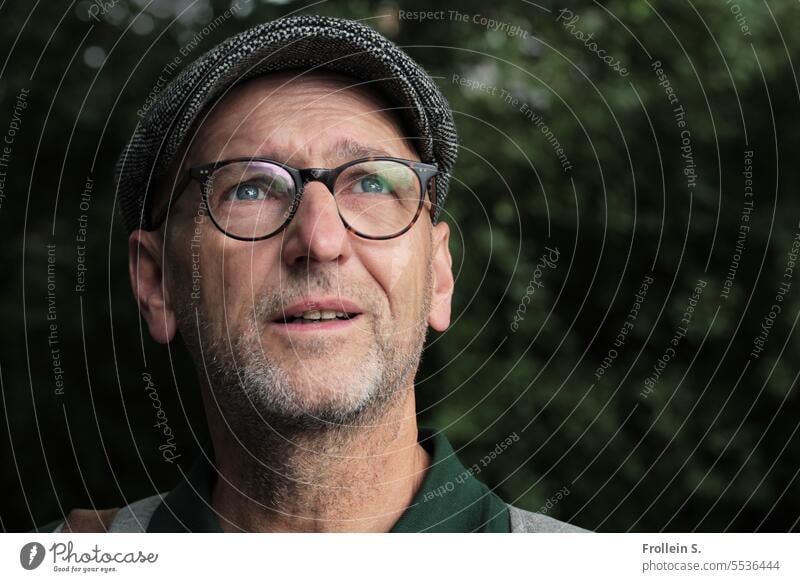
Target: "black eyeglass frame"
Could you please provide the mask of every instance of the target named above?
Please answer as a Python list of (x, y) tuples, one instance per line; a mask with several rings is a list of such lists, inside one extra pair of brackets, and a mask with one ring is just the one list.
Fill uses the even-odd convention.
[[(320, 182), (324, 184), (335, 199), (334, 185), (340, 174), (348, 168), (357, 164), (376, 161), (389, 161), (401, 163), (414, 171), (419, 183), (420, 199), (414, 217), (406, 227), (396, 233), (390, 235), (374, 236), (365, 234), (352, 227), (343, 216), (337, 205), (337, 211), (346, 229), (363, 238), (374, 240), (386, 240), (400, 236), (412, 228), (421, 214), (427, 192), (431, 201), (431, 217), (435, 216), (436, 202), (436, 177), (439, 173), (438, 166), (432, 164), (388, 156), (372, 156), (349, 161), (335, 168), (309, 168), (299, 169), (277, 161), (266, 158), (242, 157), (218, 161), (189, 168), (182, 183), (173, 193), (167, 206), (160, 219), (153, 224), (153, 230), (160, 228), (176, 201), (188, 187), (191, 181), (195, 180), (200, 183), (202, 200), (214, 225), (225, 235), (236, 240), (254, 242), (267, 239), (278, 234), (287, 227), (293, 218), (302, 199), (305, 185), (311, 182)], [(208, 197), (210, 192), (209, 184), (212, 174), (217, 170), (227, 165), (241, 162), (257, 162), (273, 164), (287, 171), (291, 176), (295, 185), (295, 193), (291, 206), (283, 223), (270, 233), (256, 237), (244, 237), (227, 232), (218, 222), (210, 208)]]

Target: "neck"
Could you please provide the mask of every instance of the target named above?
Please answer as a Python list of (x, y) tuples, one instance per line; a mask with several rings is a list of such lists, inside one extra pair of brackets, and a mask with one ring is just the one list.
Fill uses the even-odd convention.
[(406, 396), (379, 418), (363, 425), (327, 427), (316, 430), (283, 430), (273, 422), (261, 422), (257, 442), (244, 442), (240, 435), (234, 435), (218, 413), (208, 415), (218, 475), (213, 491), (212, 504), (224, 531), (271, 532), (318, 532), (333, 531), (388, 532), (410, 504), (421, 484), (430, 462), (429, 454), (418, 444), (413, 383)]

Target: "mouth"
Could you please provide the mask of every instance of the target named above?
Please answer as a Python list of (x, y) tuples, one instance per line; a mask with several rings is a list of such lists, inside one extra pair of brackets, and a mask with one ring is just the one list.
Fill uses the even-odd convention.
[(352, 302), (335, 299), (333, 300), (306, 301), (287, 307), (276, 314), (270, 323), (288, 331), (305, 331), (346, 329), (363, 316), (361, 310)]

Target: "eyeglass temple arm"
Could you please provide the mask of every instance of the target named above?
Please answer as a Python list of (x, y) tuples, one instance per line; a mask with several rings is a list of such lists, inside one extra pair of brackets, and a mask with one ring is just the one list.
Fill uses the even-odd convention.
[(438, 171), (428, 179), (425, 189), (431, 202), (431, 207), (430, 212), (432, 218), (437, 214), (438, 205), (437, 200), (437, 183)]

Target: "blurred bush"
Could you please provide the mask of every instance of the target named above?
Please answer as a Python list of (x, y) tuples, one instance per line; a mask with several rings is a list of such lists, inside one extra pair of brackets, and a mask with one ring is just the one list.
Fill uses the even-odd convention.
[[(800, 62), (797, 4), (755, 1), (670, 3), (635, 1), (488, 4), (472, 0), (434, 7), (428, 3), (295, 3), (193, 1), (102, 1), (3, 5), (0, 132), (17, 127), (3, 158), (1, 211), (5, 265), (0, 382), (3, 412), (2, 528), (22, 531), (78, 506), (113, 506), (171, 487), (179, 477), (178, 467), (163, 463), (142, 373), (152, 374), (186, 468), (206, 431), (192, 366), (180, 344), (166, 349), (151, 342), (132, 302), (127, 276), (126, 237), (116, 210), (111, 168), (138, 119), (137, 112), (174, 57), (195, 44), (184, 63), (239, 30), (295, 11), (364, 19), (407, 50), (436, 77), (456, 112), (462, 150), (447, 205), (457, 282), (452, 328), (432, 337), (417, 379), (420, 424), (443, 428), (469, 467), (515, 431), (522, 438), (485, 467), (480, 476), (507, 500), (539, 510), (561, 490), (569, 493), (546, 511), (589, 528), (607, 531), (796, 530), (800, 507), (797, 492), (797, 283), (783, 276), (800, 217), (795, 163), (800, 147), (793, 125), (800, 95), (794, 63)], [(686, 331), (650, 392), (645, 383), (671, 344), (698, 280), (706, 282)], [(750, 355), (782, 282), (791, 283), (760, 357)], [(654, 279), (622, 345), (614, 346), (645, 277)], [(745, 151), (752, 151), (753, 211), (743, 223)], [(419, 23), (398, 11), (443, 10), (445, 18)], [(53, 371), (53, 348), (63, 369), (63, 394), (58, 394)], [(558, 249), (558, 263), (543, 266), (546, 247)], [(86, 267), (84, 290), (77, 292), (79, 258)], [(728, 294), (723, 291), (734, 257), (739, 256)], [(600, 379), (595, 375), (612, 348), (617, 350)], [(737, 254), (742, 223), (750, 228)], [(667, 83), (678, 101), (668, 102)]]

